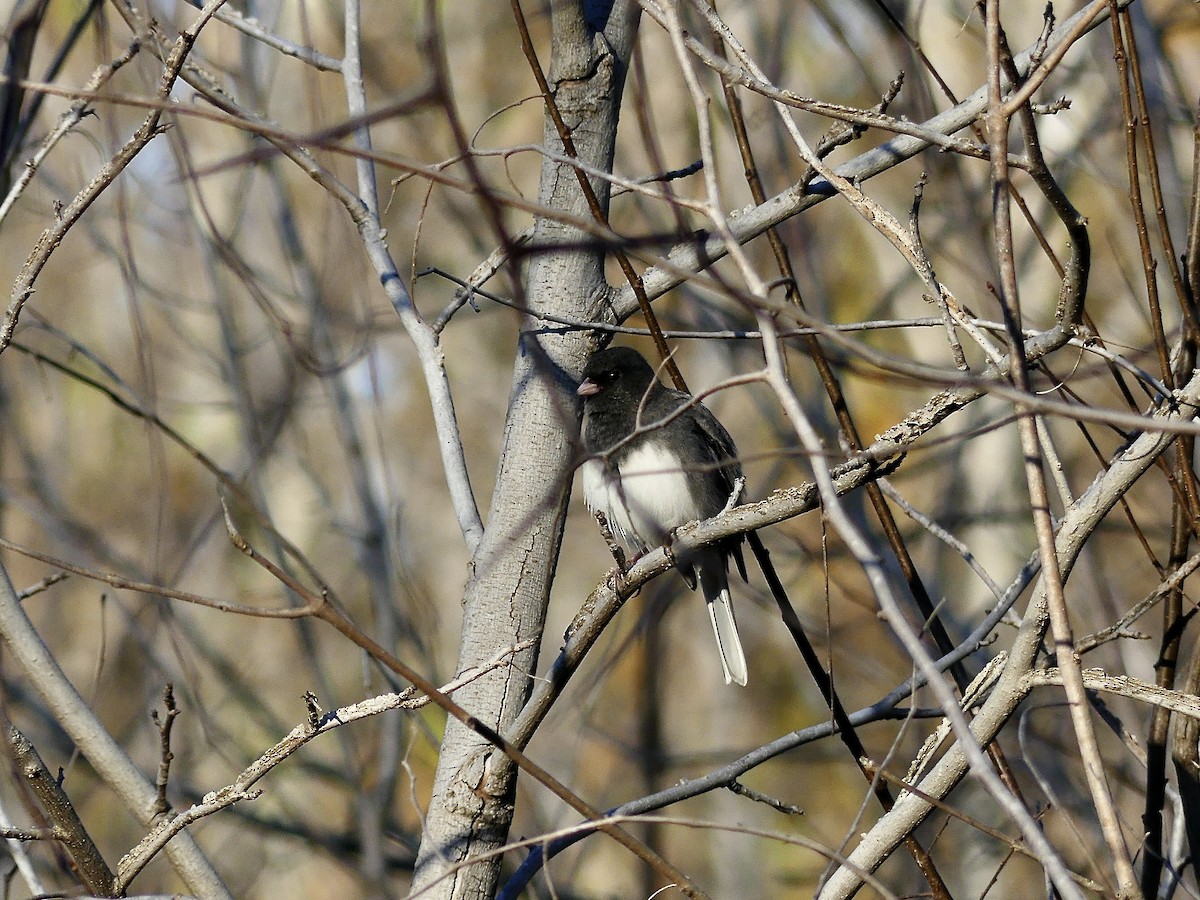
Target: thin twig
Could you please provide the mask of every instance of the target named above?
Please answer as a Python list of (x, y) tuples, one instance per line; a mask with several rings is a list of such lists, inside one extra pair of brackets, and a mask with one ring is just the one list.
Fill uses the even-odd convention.
[[(119, 861), (116, 884), (123, 889), (167, 844), (190, 824), (242, 801), (257, 799), (262, 792), (252, 789), (256, 783), (316, 737), (340, 727), (393, 710), (417, 710), (428, 704), (431, 700), (414, 687), (402, 692), (380, 695), (316, 716), (311, 715), (243, 770), (234, 781), (224, 787), (206, 794), (202, 800), (183, 811), (165, 816), (145, 837)], [(522, 648), (509, 648), (498, 653), (490, 663), (461, 674), (441, 688), (440, 692), (447, 695), (495, 668), (507, 665), (513, 653)]]

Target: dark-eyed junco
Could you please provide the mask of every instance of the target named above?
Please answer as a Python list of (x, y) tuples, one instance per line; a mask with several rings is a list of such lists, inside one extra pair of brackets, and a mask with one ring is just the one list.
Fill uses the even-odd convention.
[[(632, 348), (610, 347), (591, 356), (577, 393), (584, 398), (582, 442), (589, 457), (582, 466), (584, 496), (589, 509), (603, 514), (615, 536), (637, 556), (668, 541), (675, 529), (687, 523), (709, 518), (721, 512), (742, 485), (742, 472), (733, 441), (716, 417), (694, 398), (663, 386), (646, 360)], [(692, 588), (699, 582), (716, 636), (726, 683), (747, 684), (747, 667), (732, 608), (728, 584), (728, 558), (733, 555), (744, 578), (739, 538), (676, 559), (676, 566)]]

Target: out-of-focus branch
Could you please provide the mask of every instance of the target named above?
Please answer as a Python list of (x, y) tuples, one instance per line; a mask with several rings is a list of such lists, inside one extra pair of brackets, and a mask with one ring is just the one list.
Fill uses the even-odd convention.
[[(765, 344), (772, 387), (796, 429), (812, 463), (824, 511), (864, 571), (885, 618), (918, 668), (928, 677), (929, 685), (950, 722), (957, 738), (955, 746), (962, 754), (972, 774), (980, 781), (1000, 807), (1015, 821), (1026, 841), (1034, 849), (1052, 882), (1064, 897), (1083, 897), (1071, 880), (1064, 863), (1034, 819), (998, 776), (985, 755), (986, 740), (977, 742), (969, 721), (956, 704), (953, 685), (939, 673), (921, 640), (920, 633), (905, 617), (880, 556), (845, 511), (829, 472), (822, 459), (823, 449), (818, 435), (786, 379), (779, 343), (768, 340)], [(770, 320), (762, 316), (759, 324), (766, 332), (771, 326)], [(905, 842), (912, 835), (903, 835)]]
[[(11, 209), (52, 150), (66, 134), (79, 124), (88, 110), (88, 100), (82, 97), (73, 102), (71, 106), (60, 118), (55, 127), (43, 139), (38, 148), (22, 168), (20, 175), (11, 181), (11, 185), (0, 204), (0, 225), (4, 221)], [(138, 48), (136, 42), (110, 62), (98, 67), (86, 84), (83, 90), (88, 94), (95, 94), (116, 72), (136, 55)], [(6, 77), (4, 86), (14, 91), (24, 86), (19, 82), (13, 81)], [(5, 178), (0, 175), (0, 184), (4, 184)]]
[[(313, 615), (315, 607), (307, 606), (272, 609), (259, 607), (203, 596), (157, 584), (137, 581), (117, 574), (93, 570), (0, 538), (0, 547), (77, 575), (120, 589), (184, 602), (219, 611), (254, 617), (292, 619)], [(256, 553), (259, 562), (271, 566), (278, 577), (290, 578), (290, 584), (299, 584)], [(235, 533), (234, 537), (235, 545), (241, 538)]]
[[(137, 821), (150, 825), (157, 796), (156, 787), (136, 765), (101, 722), (69, 680), (25, 613), (4, 567), (0, 564), (0, 634), (28, 682), (37, 690), (51, 713), (110, 789), (114, 791)], [(190, 836), (183, 834), (167, 846), (168, 858), (190, 891), (206, 900), (232, 900), (232, 896), (213, 867)]]
[[(0, 354), (6, 349), (11, 341), (22, 308), (34, 291), (34, 284), (51, 256), (72, 226), (128, 165), (160, 132), (161, 110), (155, 109), (144, 119), (143, 123), (110, 160), (94, 175), (89, 183), (56, 215), (54, 223), (43, 231), (18, 275), (13, 287), (10, 301), (0, 325)], [(187, 57), (201, 30), (225, 0), (209, 0), (195, 23), (179, 35), (166, 59), (156, 96), (161, 102), (166, 100), (185, 65)]]
[[(217, 11), (215, 18), (270, 48), (307, 64), (320, 71), (341, 72), (342, 59), (322, 53), (314, 48), (291, 41), (269, 30), (255, 18), (247, 18), (238, 9), (222, 8)], [(188, 0), (194, 5), (198, 5), (197, 0)]]
[[(1044, 465), (1044, 452), (1038, 436), (1036, 417), (1020, 402), (1015, 407), (1031, 516), (1042, 561), (1042, 578), (1057, 660), (1063, 673), (1069, 712), (1093, 805), (1115, 869), (1120, 896), (1130, 898), (1138, 895), (1137, 883), (1097, 744), (1078, 659), (1064, 589), (1065, 575), (1059, 568)], [(1023, 353), (1022, 319), (1009, 199), (1010, 174), (1004, 149), (1009, 146), (1010, 118), (1023, 108), (1004, 105), (1004, 76), (1013, 73), (997, 0), (986, 0), (976, 7), (984, 11), (987, 55), (988, 107), (985, 117), (985, 132), (991, 148), (992, 218), (1001, 307), (1008, 330), (1013, 359), (1010, 373), (1017, 389), (1030, 393), (1030, 372)], [(1031, 111), (1025, 110), (1023, 116), (1027, 130), (1026, 143), (1038, 152)], [(1086, 268), (1080, 290), (1080, 304), (1086, 284)], [(1090, 246), (1084, 230), (1084, 249)]]
[[(742, 244), (832, 195), (833, 190), (827, 182), (817, 180), (806, 186), (793, 185), (753, 208), (730, 215), (730, 226), (737, 241)], [(642, 275), (648, 296), (658, 297), (725, 255), (727, 251), (725, 243), (719, 236), (706, 236), (699, 240), (679, 244), (668, 253), (664, 261)], [(900, 135), (834, 169), (846, 182), (859, 183), (890, 169), (930, 147), (930, 142), (919, 137)], [(925, 121), (921, 127), (942, 134), (953, 134), (976, 120), (987, 106), (987, 91), (985, 85), (957, 105)], [(1088, 30), (1099, 24), (1109, 13), (1109, 0), (1094, 0), (1088, 6), (1065, 21), (1049, 35), (1049, 47), (1069, 46), (1087, 31), (1080, 29), (1083, 22)], [(628, 288), (622, 288), (610, 300), (619, 321), (637, 309), (637, 303)], [(1019, 72), (1025, 74), (1043, 47), (1036, 43), (1013, 58)], [(644, 0), (643, 7), (653, 15), (660, 15), (653, 0)], [(1119, 0), (1117, 6), (1122, 9), (1134, 0)]]
[[(413, 711), (426, 706), (431, 699), (414, 687), (401, 692), (377, 696), (321, 714), (311, 695), (307, 698), (310, 712), (309, 719), (296, 727), (242, 771), (234, 781), (218, 790), (207, 793), (201, 801), (182, 811), (167, 816), (119, 861), (115, 884), (122, 890), (128, 887), (134, 877), (166, 846), (190, 824), (245, 800), (256, 800), (262, 791), (252, 789), (256, 783), (314, 739), (339, 727), (394, 710)], [(493, 668), (505, 665), (517, 647), (501, 652), (491, 663), (460, 675), (439, 690), (448, 695)]]
[(6, 46), (3, 63), (3, 72), (15, 80), (0, 84), (0, 193), (7, 193), (12, 182), (10, 166), (22, 140), (21, 122), (24, 110), (24, 88), (17, 81), (28, 76), (38, 33), (50, 0), (23, 0), (14, 4), (3, 28)]
[(17, 767), (52, 822), (55, 837), (63, 843), (75, 864), (80, 877), (89, 891), (103, 897), (115, 897), (113, 874), (75, 811), (74, 807), (54, 776), (46, 767), (34, 746), (17, 728), (11, 727), (9, 737)]
[[(374, 164), (369, 159), (361, 157), (354, 161), (358, 185), (357, 208), (347, 206), (362, 238), (367, 256), (416, 350), (430, 398), (444, 470), (453, 506), (469, 552), (474, 553), (483, 535), (483, 526), (471, 485), (449, 383), (437, 334), (422, 318), (391, 256), (380, 219)], [(344, 17), (346, 48), (342, 69), (349, 115), (353, 117), (365, 116), (367, 111), (359, 44), (360, 30), (358, 2), (347, 0)], [(371, 139), (368, 127), (354, 130), (353, 140), (360, 149), (371, 151)]]
[[(184, 64), (178, 75), (218, 109), (234, 116), (234, 125), (262, 135), (280, 153), (296, 165), (343, 205), (362, 237), (367, 255), (417, 350), (429, 394), (439, 438), (438, 443), (454, 509), (469, 550), (474, 548), (483, 529), (468, 477), (447, 376), (441, 365), (436, 334), (421, 319), (390, 255), (379, 219), (377, 201), (369, 208), (365, 199), (316, 162), (304, 143), (298, 143), (293, 135), (240, 106), (205, 70)], [(360, 62), (350, 71), (342, 70), (348, 104), (352, 104), (352, 133), (359, 134), (371, 119), (366, 111)], [(119, 0), (115, 6), (134, 31), (145, 34), (150, 50), (160, 56), (165, 46), (155, 24), (144, 20), (139, 10), (125, 0)], [(375, 197), (373, 184), (370, 196)], [(406, 107), (413, 101), (404, 100)]]
[[(1056, 550), (1062, 575), (1065, 580), (1090, 536), (1117, 503), (1173, 441), (1171, 435), (1148, 429), (1113, 458), (1110, 465), (1061, 517), (1056, 534)], [(972, 722), (972, 729), (981, 745), (993, 739), (1015, 711), (1024, 694), (1023, 680), (1031, 671), (1049, 623), (1045, 587), (1039, 584), (1023, 616), (1023, 622), (1011, 649), (1009, 659), (997, 685)], [(907, 795), (867, 833), (850, 857), (859, 866), (872, 870), (890, 854), (895, 845), (933, 810), (931, 804), (914, 795)], [(943, 799), (967, 771), (967, 760), (956, 744), (917, 785), (925, 794)], [(1177, 402), (1159, 411), (1154, 418), (1168, 420), (1195, 417), (1200, 406), (1200, 373), (1176, 393)], [(856, 875), (844, 869), (835, 873), (819, 895), (825, 900), (851, 897), (859, 883)]]

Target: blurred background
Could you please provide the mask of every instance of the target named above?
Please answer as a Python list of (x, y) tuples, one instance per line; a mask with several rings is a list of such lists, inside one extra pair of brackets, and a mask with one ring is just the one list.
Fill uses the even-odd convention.
[[(180, 81), (162, 133), (104, 190), (49, 258), (0, 362), (0, 538), (75, 565), (218, 599), (277, 608), (298, 601), (229, 542), (221, 498), (248, 542), (311, 586), (318, 575), (360, 627), (439, 684), (453, 677), (469, 556), (449, 501), (421, 367), (342, 204), (250, 131), (213, 119), (213, 105)], [(169, 798), (182, 806), (223, 785), (306, 717), (306, 690), (330, 710), (392, 689), (366, 655), (320, 622), (248, 618), (72, 577), (31, 594), (23, 604), (68, 675), (121, 745), (152, 776), (161, 752), (151, 713), (170, 682), (179, 704)], [(370, 109), (396, 108), (371, 126), (389, 244), (421, 314), (432, 323), (501, 240), (467, 179), (449, 118), (469, 135), (483, 186), (497, 196), (509, 236), (530, 227), (540, 171), (543, 108), (507, 4), (436, 4), (366, 0), (363, 63)], [(529, 747), (531, 755), (596, 807), (607, 808), (709, 771), (760, 745), (830, 717), (757, 572), (733, 587), (751, 668), (746, 690), (724, 686), (700, 600), (668, 573), (627, 604)], [(1089, 224), (1093, 252), (1087, 323), (1112, 353), (1163, 380), (1154, 332), (1178, 354), (1184, 321), (1168, 261), (1186, 253), (1200, 68), (1200, 22), (1193, 2), (1161, 0), (1131, 6), (1125, 54), (1138, 53), (1146, 113), (1127, 129), (1111, 25), (1104, 23), (1073, 46), (1037, 99), (1070, 101), (1037, 121), (1048, 167)], [(271, 772), (259, 797), (191, 828), (237, 898), (405, 896), (445, 716), (432, 708), (383, 714), (327, 733)], [(0, 221), (0, 283), (14, 285), (43, 231), (143, 123), (163, 65), (144, 48), (104, 82), (85, 115), (18, 186), (30, 160), (96, 70), (123, 56), (135, 37), (118, 3), (0, 1), (11, 75), (49, 87), (5, 85), (4, 193), (14, 194)], [(763, 2), (718, 7), (771, 82), (804, 97), (869, 110), (904, 76), (888, 114), (919, 123), (977, 90), (986, 76), (982, 18), (973, 3)], [(881, 813), (859, 771), (834, 738), (801, 745), (747, 772), (743, 783), (803, 813), (717, 790), (662, 810), (679, 822), (630, 827), (718, 897), (766, 898), (814, 893), (827, 859), (796, 840), (847, 850)], [(962, 639), (996, 601), (962, 550), (1004, 589), (1036, 547), (1011, 403), (985, 397), (928, 434), (889, 478), (897, 493), (960, 544), (955, 548), (894, 506), (909, 551), (953, 638)], [(253, 28), (217, 21), (204, 28), (190, 58), (241, 107), (293, 138), (347, 185), (355, 182), (342, 77), (296, 47), (337, 60), (343, 52), (341, 3), (245, 0), (226, 9)], [(825, 323), (919, 323), (852, 333), (852, 342), (954, 374), (953, 357), (920, 281), (886, 238), (837, 198), (779, 225), (806, 313)], [(850, 710), (873, 703), (911, 675), (914, 665), (882, 620), (863, 574), (816, 511), (763, 532), (781, 577)], [(983, 320), (1000, 321), (989, 164), (931, 150), (862, 186), (904, 224), (925, 172), (920, 232), (941, 283)], [(1189, 454), (1148, 473), (1090, 542), (1067, 588), (1077, 637), (1109, 626), (1163, 579), (1177, 503), (1169, 475), (1191, 482)], [(1107, 867), (1059, 690), (1031, 696), (1001, 741), (1032, 809), (1071, 866), (1103, 890)], [(450, 316), (439, 336), (477, 499), (486, 522), (521, 321), (515, 310), (480, 296)], [(700, 159), (697, 117), (667, 33), (644, 16), (623, 106), (614, 173), (632, 181), (687, 167)], [(919, 832), (957, 896), (1032, 896), (1042, 892), (1041, 867), (1008, 847), (1016, 829), (968, 782), (949, 801), (994, 831), (938, 813)], [(63, 783), (110, 865), (145, 833), (93, 773), (10, 658), (0, 653), (4, 715), (27, 734)], [(751, 500), (812, 479), (795, 433), (766, 385), (747, 380), (706, 399), (739, 444)], [(1034, 230), (1016, 213), (1015, 244), (1025, 327), (1052, 325), (1067, 237), (1029, 179), (1013, 180)], [(553, 860), (529, 896), (646, 897), (656, 883), (624, 849), (595, 835)], [(942, 389), (826, 344), (861, 435), (868, 442)], [(544, 670), (575, 612), (613, 563), (578, 494), (571, 503), (541, 656)], [(700, 333), (754, 329), (737, 269), (725, 261), (655, 302), (663, 328)], [(1035, 388), (1068, 403), (1146, 410), (1154, 391), (1080, 348), (1066, 347), (1035, 374)], [(1131, 846), (1140, 841), (1148, 706), (1110, 698), (1101, 745)], [(1043, 441), (1057, 453), (1058, 516), (1128, 438), (1127, 429), (1048, 416)], [(686, 233), (710, 223), (678, 202), (707, 199), (699, 172), (612, 199), (613, 228), (630, 236)], [(739, 90), (758, 174), (769, 197), (801, 181), (806, 169), (767, 99)], [(694, 392), (763, 368), (758, 340), (714, 337), (670, 342)], [(693, 62), (709, 99), (721, 207), (729, 213), (754, 203), (718, 79)], [(1083, 662), (1153, 682), (1162, 639), (1157, 609)], [(848, 454), (804, 340), (787, 339), (791, 380), (836, 464)], [(858, 734), (876, 763), (901, 776), (932, 725), (917, 718), (866, 725)], [(577, 816), (535, 783), (520, 781), (513, 839), (576, 823)], [(1042, 3), (1008, 2), (1002, 20), (1014, 51), (1034, 44), (1043, 26)], [(0, 556), (18, 590), (33, 588), (59, 569), (6, 547)], [(899, 896), (928, 890), (910, 857), (898, 851), (878, 875)], [(1157, 270), (1148, 279), (1129, 197), (1132, 152)], [(50, 891), (77, 884), (50, 845), (26, 846)], [(431, 76), (430, 32), (444, 44), (453, 97), (422, 98)], [(197, 18), (189, 3), (149, 2), (147, 11), (170, 38)], [(778, 301), (786, 297), (770, 246), (760, 237), (745, 249)], [(550, 63), (548, 3), (522, 3), (543, 67)], [(383, 875), (362, 865), (369, 805), (381, 823)], [(827, 157), (836, 165), (887, 140), (887, 132), (866, 129)], [(181, 889), (161, 859), (134, 883), (143, 894)], [(0, 795), (17, 825), (38, 815), (11, 776)], [(861, 491), (845, 503), (881, 547), (880, 529)], [(841, 126), (811, 113), (795, 116), (812, 144)], [(971, 674), (1013, 634), (1010, 623), (968, 663)], [(485, 288), (518, 301), (522, 290), (503, 269)], [(1164, 219), (1155, 218), (1147, 171), (1158, 175)], [(689, 31), (711, 44), (705, 24), (687, 9)], [(647, 243), (634, 262), (652, 266), (659, 248)]]

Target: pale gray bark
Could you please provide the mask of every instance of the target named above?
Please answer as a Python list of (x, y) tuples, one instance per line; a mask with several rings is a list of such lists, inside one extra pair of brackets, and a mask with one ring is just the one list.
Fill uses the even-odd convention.
[[(542, 633), (570, 490), (578, 414), (573, 382), (595, 341), (588, 333), (540, 333), (537, 320), (527, 318), (518, 348), (498, 475), (484, 536), (475, 554), (464, 600), (464, 622), (457, 668), (461, 670), (495, 656), (497, 650)], [(475, 733), (452, 721), (444, 736), (414, 884), (427, 897), (491, 897), (495, 891), (500, 859), (493, 858), (459, 869), (457, 863), (502, 845), (509, 831), (516, 772), (502, 754)], [(612, 165), (620, 100), (637, 24), (637, 5), (619, 1), (614, 3), (557, 2), (552, 6), (553, 46), (549, 78), (558, 108), (572, 133), (579, 158), (590, 168), (608, 171)], [(586, 319), (594, 314), (593, 305), (605, 288), (602, 251), (586, 245), (587, 235), (546, 218), (538, 220), (526, 281), (526, 301), (533, 312)], [(482, 677), (454, 695), (463, 707), (502, 733), (515, 718), (529, 695), (538, 652), (536, 647), (514, 654), (512, 666)], [(592, 216), (573, 168), (546, 158), (538, 199), (544, 207), (582, 219)], [(544, 143), (555, 155), (564, 150), (553, 120), (546, 116)], [(609, 193), (605, 182), (591, 180), (605, 210)], [(538, 243), (558, 248), (538, 254)], [(580, 242), (580, 249), (563, 250), (573, 242)]]
[[(54, 718), (81, 751), (99, 776), (140, 823), (148, 826), (155, 818), (156, 787), (99, 720), (60, 667), (55, 656), (43, 641), (26, 614), (4, 567), (0, 564), (0, 634), (24, 676), (40, 695)], [(166, 848), (166, 856), (191, 893), (206, 900), (228, 900), (232, 895), (190, 834), (184, 833), (176, 836)]]

